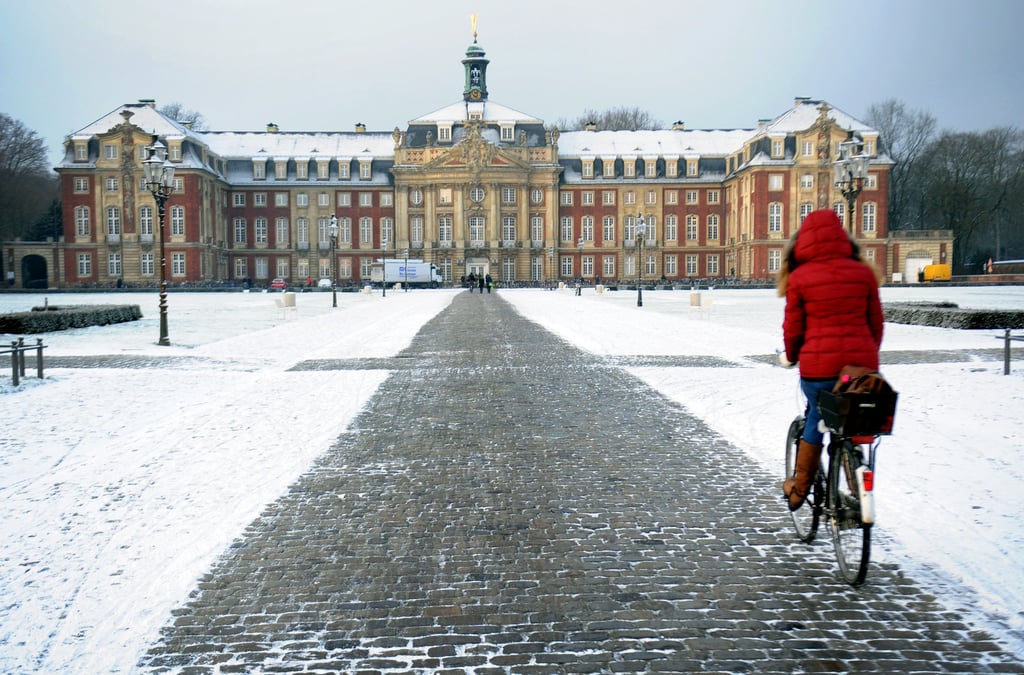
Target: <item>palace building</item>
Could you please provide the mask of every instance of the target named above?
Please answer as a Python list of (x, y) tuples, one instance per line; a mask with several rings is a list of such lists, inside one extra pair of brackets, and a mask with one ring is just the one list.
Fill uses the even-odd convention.
[[(880, 152), (877, 132), (826, 102), (799, 98), (790, 109), (749, 129), (688, 130), (681, 122), (663, 130), (556, 130), (537, 118), (490, 100), (487, 57), (475, 38), (463, 57), (464, 85), (459, 101), (388, 131), (369, 131), (361, 124), (351, 131), (292, 132), (271, 124), (257, 132), (200, 131), (160, 113), (151, 99), (123, 105), (66, 138), (66, 155), (57, 168), (62, 184), (64, 235), (58, 243), (10, 245), (11, 268), (59, 287), (156, 284), (160, 276), (159, 217), (142, 169), (151, 145), (160, 140), (175, 171), (163, 229), (167, 279), (171, 286), (250, 281), (260, 287), (279, 277), (294, 285), (327, 277), (342, 285), (368, 281), (372, 263), (383, 257), (417, 257), (434, 263), (447, 281), (457, 282), (463, 275), (488, 273), (506, 285), (571, 279), (679, 283), (769, 280), (780, 267), (785, 243), (810, 210), (833, 207), (881, 274), (899, 273), (910, 250), (945, 261), (950, 243), (944, 239), (890, 239), (886, 221), (890, 159)], [(855, 136), (870, 159), (869, 172), (852, 214), (831, 177), (840, 144)]]

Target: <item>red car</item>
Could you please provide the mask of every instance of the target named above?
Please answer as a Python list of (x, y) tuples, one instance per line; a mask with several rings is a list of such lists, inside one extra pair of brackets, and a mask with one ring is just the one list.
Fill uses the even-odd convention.
[(284, 279), (280, 278), (274, 278), (270, 284), (270, 290), (281, 290), (283, 291), (287, 289), (287, 283)]

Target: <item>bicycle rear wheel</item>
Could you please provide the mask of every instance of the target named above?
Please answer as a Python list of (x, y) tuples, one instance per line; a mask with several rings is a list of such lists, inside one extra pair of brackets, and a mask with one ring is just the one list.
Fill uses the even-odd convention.
[(841, 577), (852, 586), (861, 585), (865, 579), (870, 556), (871, 525), (862, 522), (855, 470), (863, 462), (860, 453), (849, 440), (844, 439), (835, 445), (834, 453), (830, 453), (828, 476), (828, 510), (829, 522)]
[[(819, 526), (821, 508), (817, 508), (820, 480), (816, 476), (811, 492), (803, 505), (791, 514), (795, 530), (798, 538), (805, 543), (809, 543), (814, 540)], [(796, 454), (800, 439), (803, 434), (805, 419), (802, 415), (793, 420), (787, 433), (786, 452), (786, 471), (785, 475), (787, 479), (794, 474), (796, 462)]]

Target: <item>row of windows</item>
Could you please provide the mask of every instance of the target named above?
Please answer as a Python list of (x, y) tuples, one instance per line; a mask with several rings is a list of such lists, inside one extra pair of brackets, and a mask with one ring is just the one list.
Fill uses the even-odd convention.
[[(659, 162), (654, 158), (640, 160), (633, 158), (621, 158), (622, 178), (634, 178), (639, 177), (654, 178), (658, 177), (657, 167)], [(596, 166), (599, 160), (601, 164), (600, 173), (602, 178), (614, 178), (619, 177), (616, 172), (617, 158), (613, 157), (609, 157), (598, 160), (588, 158), (581, 161), (582, 178), (594, 178), (597, 174)], [(665, 177), (670, 178), (679, 178), (679, 166), (677, 160), (665, 160)], [(685, 176), (690, 177), (699, 177), (699, 163), (697, 159), (686, 159), (685, 164)]]
[[(77, 176), (73, 180), (73, 190), (75, 194), (87, 194), (89, 191), (89, 177)], [(116, 176), (108, 176), (103, 178), (104, 191), (110, 193), (116, 193), (120, 191), (120, 178)], [(181, 194), (184, 190), (184, 179), (179, 177), (174, 179), (173, 192)], [(138, 187), (138, 191), (149, 192), (149, 187), (144, 177), (140, 177)]]
[[(267, 180), (267, 158), (255, 158), (253, 162), (253, 180)], [(295, 180), (310, 180), (310, 161), (294, 160)], [(330, 160), (315, 160), (316, 167), (315, 174), (317, 180), (330, 180)], [(273, 163), (275, 180), (288, 180), (288, 160), (275, 161)], [(362, 180), (369, 180), (372, 176), (372, 160), (359, 160), (358, 176)], [(337, 178), (342, 181), (351, 178), (351, 166), (349, 162), (337, 161)]]
[[(359, 207), (373, 207), (373, 192), (361, 192), (356, 194)], [(289, 203), (289, 192), (273, 192), (274, 207), (287, 207)], [(252, 196), (253, 207), (266, 207), (268, 203), (268, 194), (264, 192), (254, 192)], [(337, 192), (337, 207), (349, 207), (353, 204), (351, 192)], [(245, 207), (247, 202), (247, 192), (233, 192), (232, 197), (232, 207)], [(310, 206), (310, 194), (298, 191), (295, 195), (296, 206), (302, 208)], [(317, 205), (321, 207), (331, 207), (331, 202), (330, 192), (321, 192), (316, 195)], [(393, 192), (380, 192), (379, 203), (381, 207), (393, 207)]]
[[(714, 205), (720, 204), (720, 190), (682, 190), (686, 205), (695, 205), (700, 203), (700, 194), (704, 191), (707, 204)], [(615, 205), (618, 191), (612, 190), (599, 191), (602, 205), (607, 206)], [(663, 190), (663, 197), (666, 204), (671, 205), (679, 204), (679, 190)], [(580, 191), (580, 204), (586, 206), (595, 205), (595, 191)], [(632, 190), (622, 192), (622, 200), (624, 205), (632, 205), (637, 204), (638, 194)], [(560, 204), (564, 206), (570, 206), (574, 204), (575, 193), (571, 191), (565, 191), (560, 194)], [(648, 190), (643, 195), (644, 204), (653, 205), (658, 203), (658, 190)]]
[[(502, 204), (513, 205), (517, 203), (517, 194), (518, 190), (516, 186), (506, 185), (499, 188), (500, 199)], [(437, 203), (443, 205), (453, 204), (454, 188), (439, 188), (436, 195)], [(475, 185), (469, 189), (469, 198), (471, 202), (478, 203), (482, 202), (486, 196), (486, 190), (483, 186)], [(414, 188), (409, 191), (409, 201), (412, 206), (422, 206), (425, 194), (423, 188)], [(537, 205), (544, 203), (544, 190), (540, 188), (530, 188), (529, 193), (530, 204)]]
[[(601, 241), (606, 242), (616, 242), (616, 217), (608, 215), (601, 219)], [(678, 241), (678, 229), (679, 219), (674, 213), (665, 216), (664, 233), (664, 241)], [(582, 216), (581, 221), (581, 237), (584, 242), (595, 241), (596, 221), (593, 216)], [(718, 241), (720, 234), (720, 217), (716, 213), (706, 216), (706, 232), (708, 241)], [(697, 241), (700, 222), (697, 215), (690, 214), (685, 217), (685, 237), (687, 241)], [(565, 216), (560, 219), (560, 242), (572, 242), (574, 237), (574, 221), (572, 217)], [(623, 241), (632, 242), (636, 237), (638, 221), (634, 216), (628, 215), (623, 218)], [(649, 216), (644, 219), (647, 240), (657, 240), (658, 216)]]
[[(76, 237), (90, 237), (92, 232), (91, 209), (87, 206), (79, 206), (74, 209), (75, 231)], [(122, 209), (117, 206), (108, 206), (105, 210), (105, 234), (110, 235), (120, 235), (122, 226)], [(172, 236), (185, 236), (185, 207), (175, 205), (169, 209), (169, 225)], [(139, 234), (144, 235), (152, 235), (154, 231), (155, 208), (144, 204), (138, 211)]]
[[(768, 187), (769, 191), (779, 191), (784, 189), (784, 178), (785, 174), (769, 174), (768, 179)], [(814, 189), (815, 177), (813, 173), (803, 173), (800, 178), (800, 189), (805, 190), (809, 190)], [(877, 189), (878, 183), (878, 179), (877, 175), (872, 173), (865, 178), (863, 189), (872, 190)]]
[[(877, 221), (877, 204), (873, 202), (866, 202), (861, 205), (861, 218), (860, 227), (862, 232), (875, 232)], [(770, 202), (768, 206), (768, 233), (783, 233), (783, 204), (779, 202)], [(846, 226), (846, 205), (842, 202), (837, 202), (833, 204), (833, 209), (839, 217), (844, 226)], [(814, 210), (814, 205), (810, 202), (802, 202), (800, 206), (800, 223)]]
[[(93, 259), (91, 253), (78, 253), (77, 258), (77, 274), (79, 278), (91, 278), (93, 274)], [(122, 264), (122, 255), (118, 253), (107, 253), (107, 276), (114, 278), (121, 277), (123, 273)], [(173, 276), (186, 276), (186, 258), (185, 253), (172, 253), (170, 257), (170, 271)], [(155, 253), (142, 253), (140, 257), (140, 275), (145, 276), (153, 276), (155, 272)]]
[[(608, 279), (616, 278), (617, 272), (617, 257), (613, 255), (597, 256), (592, 255), (574, 256), (565, 255), (559, 258), (559, 274), (564, 277), (578, 275), (590, 278), (598, 276)], [(683, 265), (680, 269), (680, 257), (675, 255), (664, 255), (663, 260), (664, 269), (660, 273), (669, 278), (678, 278), (681, 271), (683, 276), (692, 277), (701, 275), (700, 261), (703, 256), (704, 264), (703, 275), (713, 277), (720, 275), (720, 255), (711, 254), (706, 256), (686, 255), (682, 257)], [(637, 275), (638, 264), (643, 266), (642, 274), (647, 277), (659, 275), (657, 267), (658, 256), (652, 254), (643, 256), (638, 262), (638, 256), (630, 254), (622, 257), (622, 274), (627, 278)]]

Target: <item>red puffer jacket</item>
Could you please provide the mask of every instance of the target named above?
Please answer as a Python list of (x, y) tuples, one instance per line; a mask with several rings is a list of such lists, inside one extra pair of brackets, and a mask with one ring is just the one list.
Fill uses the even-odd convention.
[(809, 379), (830, 379), (836, 377), (843, 366), (854, 365), (878, 369), (884, 321), (875, 273), (867, 264), (853, 258), (853, 247), (837, 215), (832, 210), (819, 210), (809, 214), (800, 228), (793, 250), (795, 265), (790, 272), (786, 289), (786, 305), (783, 331), (787, 360), (799, 364), (801, 377)]

